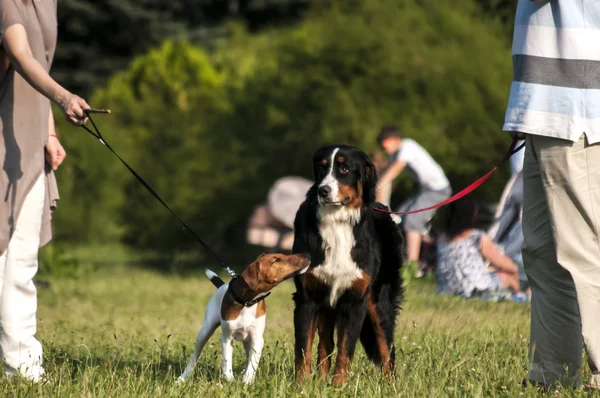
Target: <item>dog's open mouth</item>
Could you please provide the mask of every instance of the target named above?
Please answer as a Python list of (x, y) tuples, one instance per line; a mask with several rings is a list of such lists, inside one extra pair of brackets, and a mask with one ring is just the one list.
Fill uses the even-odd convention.
[(310, 266), (310, 261), (305, 267), (301, 269), (290, 274), (283, 279), (283, 281), (290, 279), (298, 275), (305, 274), (303, 273), (307, 272)]
[(324, 206), (341, 206), (345, 204), (344, 201), (328, 201), (322, 200), (324, 201), (320, 201), (320, 204)]
[(350, 201), (350, 198), (347, 197), (342, 200), (335, 201), (321, 200), (320, 198), (319, 203), (319, 204), (323, 206), (343, 206), (347, 205)]

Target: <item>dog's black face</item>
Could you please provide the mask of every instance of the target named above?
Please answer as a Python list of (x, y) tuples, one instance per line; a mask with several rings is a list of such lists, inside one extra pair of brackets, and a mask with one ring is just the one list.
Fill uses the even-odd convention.
[(313, 167), (314, 171), (316, 195), (320, 206), (342, 206), (359, 209), (365, 206), (369, 206), (375, 202), (377, 179), (376, 170), (367, 155), (359, 148), (343, 145), (333, 145), (318, 149), (313, 158)]

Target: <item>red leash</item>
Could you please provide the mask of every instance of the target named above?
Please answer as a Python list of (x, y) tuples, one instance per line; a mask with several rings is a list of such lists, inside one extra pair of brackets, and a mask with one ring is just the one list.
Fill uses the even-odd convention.
[(507, 152), (502, 160), (493, 169), (470, 185), (444, 201), (432, 206), (426, 208), (408, 211), (406, 212), (396, 212), (385, 210), (378, 208), (374, 208), (373, 210), (389, 214), (405, 215), (418, 213), (439, 208), (455, 201), (469, 194), (475, 190), (481, 185), (505, 162), (512, 156), (519, 151), (525, 146), (525, 142), (517, 148), (516, 147), (519, 140), (518, 138), (514, 138)]

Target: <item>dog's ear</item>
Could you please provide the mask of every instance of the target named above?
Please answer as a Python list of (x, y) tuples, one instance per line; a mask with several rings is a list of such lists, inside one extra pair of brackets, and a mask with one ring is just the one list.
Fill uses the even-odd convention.
[(376, 194), (378, 179), (377, 171), (373, 164), (367, 156), (364, 167), (362, 180), (363, 187), (363, 202), (367, 205), (374, 203), (376, 200)]
[(260, 264), (261, 262), (260, 257), (255, 261), (253, 262), (244, 269), (242, 273), (242, 277), (243, 277), (250, 289), (254, 290), (258, 287), (258, 283), (260, 274)]

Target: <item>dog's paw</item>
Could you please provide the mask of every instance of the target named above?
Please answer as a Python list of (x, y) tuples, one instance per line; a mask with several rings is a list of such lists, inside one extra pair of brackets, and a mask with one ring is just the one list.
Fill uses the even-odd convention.
[(242, 380), (244, 384), (252, 384), (254, 381), (254, 375), (252, 375), (244, 374), (243, 378)]
[(232, 372), (224, 372), (223, 375), (223, 379), (228, 382), (233, 382), (235, 380), (234, 376)]
[(178, 386), (182, 386), (184, 383), (185, 385), (186, 379), (185, 380), (183, 376), (182, 376), (180, 376), (176, 379), (175, 384)]

